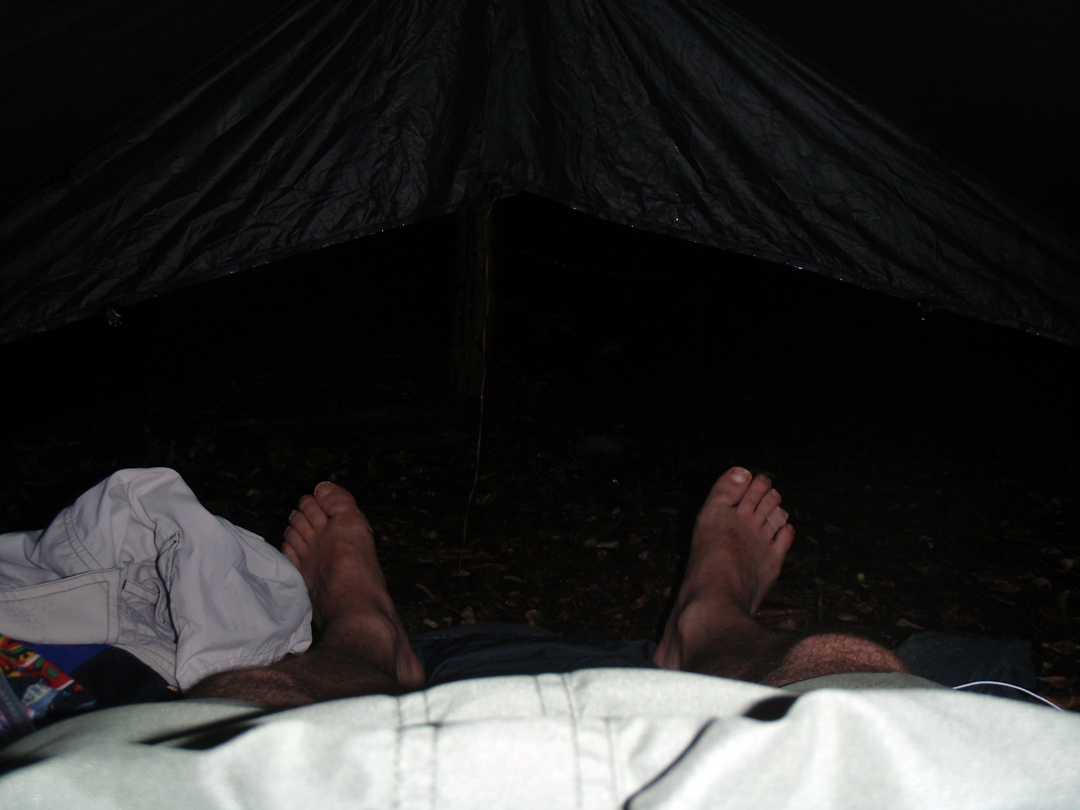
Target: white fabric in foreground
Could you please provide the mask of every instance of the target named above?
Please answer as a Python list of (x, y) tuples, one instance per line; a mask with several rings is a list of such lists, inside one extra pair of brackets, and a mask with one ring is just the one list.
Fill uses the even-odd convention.
[[(258, 808), (292, 810), (299, 804), (318, 807), (525, 810), (532, 808), (822, 808), (1075, 808), (1080, 791), (1080, 716), (999, 698), (926, 689), (826, 689), (801, 695), (780, 720), (762, 721), (744, 716), (757, 703), (790, 693), (751, 684), (691, 674), (653, 670), (607, 669), (561, 675), (517, 676), (457, 682), (397, 698), (374, 696), (331, 702), (260, 717), (259, 712), (230, 702), (196, 701), (129, 707), (84, 716), (38, 732), (0, 753), (0, 762), (35, 762), (0, 778), (0, 793), (15, 807), (27, 802), (85, 807)], [(237, 735), (220, 729), (227, 718), (251, 727)], [(201, 724), (214, 733), (186, 737)]]
[(79, 497), (73, 505), (63, 510), (45, 531), (0, 534), (0, 633), (29, 642), (68, 644), (104, 643), (127, 649), (172, 684), (185, 689), (211, 673), (239, 667), (265, 665), (310, 646), (311, 607), (302, 577), (289, 560), (258, 536), (206, 511), (176, 471), (162, 468), (120, 470)]

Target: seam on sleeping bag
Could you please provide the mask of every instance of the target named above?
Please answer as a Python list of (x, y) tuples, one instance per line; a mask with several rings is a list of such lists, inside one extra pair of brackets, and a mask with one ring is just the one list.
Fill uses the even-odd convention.
[(438, 789), (437, 780), (439, 771), (437, 765), (437, 742), (439, 734), (440, 726), (436, 725), (429, 736), (430, 746), (428, 758), (429, 769), (430, 773), (429, 778), (429, 786), (428, 807), (433, 808), (437, 807), (437, 797)]
[(538, 678), (535, 675), (531, 677), (531, 681), (536, 697), (537, 703), (543, 716), (548, 716), (547, 706), (543, 698), (542, 691), (540, 687)]
[(582, 760), (579, 739), (579, 729), (577, 718), (566, 681), (566, 674), (559, 675), (566, 705), (571, 709), (568, 711), (574, 756), (576, 795), (576, 805), (580, 808), (584, 808), (584, 790), (582, 770)]
[(622, 783), (620, 778), (621, 772), (616, 763), (616, 748), (615, 741), (613, 737), (613, 722), (611, 718), (605, 718), (604, 722), (605, 738), (607, 745), (607, 757), (609, 772), (609, 779), (611, 787), (615, 797), (624, 795), (625, 786)]
[(566, 696), (566, 704), (569, 708), (570, 714), (576, 718), (580, 716), (580, 708), (575, 699), (576, 695), (575, 691), (569, 687), (569, 677), (570, 673), (562, 673), (560, 676), (562, 685)]
[(392, 794), (394, 797), (395, 806), (400, 807), (403, 803), (402, 786), (403, 782), (401, 777), (403, 753), (403, 735), (402, 731), (403, 723), (403, 719), (401, 711), (401, 698), (400, 696), (395, 699), (395, 705), (397, 712), (397, 727), (395, 730), (395, 743), (394, 782)]

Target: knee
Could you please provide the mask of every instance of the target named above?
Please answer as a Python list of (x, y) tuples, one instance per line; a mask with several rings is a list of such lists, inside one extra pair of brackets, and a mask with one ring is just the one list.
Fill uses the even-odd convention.
[(861, 638), (839, 634), (822, 634), (803, 639), (792, 649), (791, 654), (798, 654), (808, 659), (834, 663), (838, 667), (837, 672), (906, 672), (907, 668), (897, 656), (877, 643)]
[(272, 668), (259, 668), (228, 671), (208, 676), (185, 693), (185, 698), (226, 698), (254, 703), (267, 708), (289, 708), (314, 702), (300, 687), (293, 677), (288, 674)]
[(766, 682), (777, 686), (826, 675), (844, 673), (878, 673), (907, 672), (907, 668), (897, 656), (880, 645), (866, 639), (838, 634), (821, 634), (802, 639), (791, 648), (778, 669), (771, 673)]

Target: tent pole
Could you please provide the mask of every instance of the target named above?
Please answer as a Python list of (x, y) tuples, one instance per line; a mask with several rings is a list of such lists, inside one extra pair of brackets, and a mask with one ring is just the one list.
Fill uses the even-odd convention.
[(495, 270), (494, 252), (495, 242), (492, 215), (494, 199), (481, 199), (457, 213), (456, 234), (456, 288), (451, 319), (449, 366), (451, 392), (458, 397), (476, 397), (482, 395), (486, 362), (491, 352), (490, 324), (494, 313), (495, 296), (492, 284)]

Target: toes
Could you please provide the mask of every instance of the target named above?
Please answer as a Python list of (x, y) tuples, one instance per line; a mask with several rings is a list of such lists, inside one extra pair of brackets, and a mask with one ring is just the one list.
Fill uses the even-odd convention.
[(313, 531), (313, 534), (321, 533), (326, 527), (328, 522), (328, 515), (315, 497), (308, 495), (304, 495), (300, 500), (298, 506), (298, 512), (294, 514), (293, 520), (297, 519), (296, 514), (302, 515), (305, 518), (307, 523)]
[(310, 593), (313, 588), (313, 584), (310, 578), (310, 571), (305, 571), (300, 554), (293, 546), (286, 542), (282, 549), (283, 554), (288, 558), (301, 574), (304, 580), (305, 585)]
[(786, 525), (789, 516), (787, 512), (779, 507), (775, 507), (766, 518), (766, 522), (772, 526), (774, 531), (778, 532)]
[(299, 510), (294, 510), (289, 517), (289, 526), (286, 531), (286, 536), (288, 539), (291, 529), (305, 545), (312, 542), (318, 531), (312, 524), (305, 513)]
[(773, 546), (774, 552), (782, 558), (786, 555), (790, 548), (795, 537), (795, 529), (789, 524), (784, 524), (777, 533), (773, 541)]
[[(757, 518), (763, 522), (769, 520), (775, 510), (777, 510), (781, 501), (780, 493), (776, 489), (771, 489), (763, 495), (756, 508), (754, 513)], [(777, 529), (781, 526), (777, 525)]]
[(290, 525), (285, 531), (284, 540), (285, 544), (292, 547), (298, 554), (306, 553), (309, 544), (302, 534)]
[(772, 487), (770, 479), (762, 474), (753, 479), (742, 498), (738, 504), (739, 512), (748, 516), (756, 511), (762, 499), (768, 492), (772, 491)]
[(330, 482), (322, 482), (315, 489), (314, 498), (325, 514), (331, 517), (347, 513), (360, 511), (353, 496), (345, 488)]
[(742, 499), (750, 485), (752, 476), (748, 470), (740, 467), (733, 467), (726, 472), (716, 481), (710, 493), (710, 500), (716, 497), (720, 502), (730, 505), (737, 503)]

